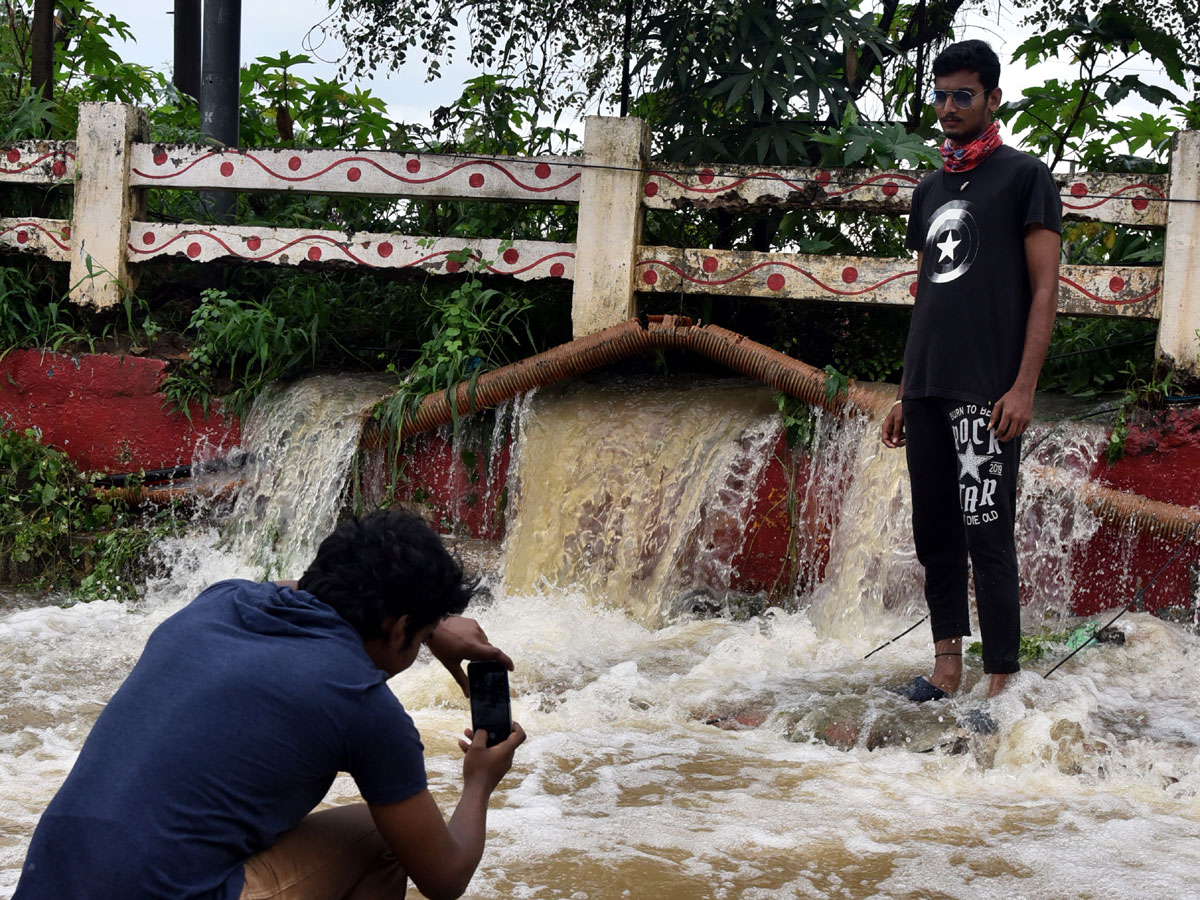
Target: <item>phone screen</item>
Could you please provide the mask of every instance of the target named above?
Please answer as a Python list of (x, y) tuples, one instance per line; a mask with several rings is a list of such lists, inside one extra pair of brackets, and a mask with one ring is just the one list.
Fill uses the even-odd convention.
[(473, 730), (483, 729), (487, 731), (487, 746), (491, 746), (504, 740), (511, 734), (512, 728), (510, 696), (507, 670), (501, 664), (494, 662), (472, 662), (467, 665)]

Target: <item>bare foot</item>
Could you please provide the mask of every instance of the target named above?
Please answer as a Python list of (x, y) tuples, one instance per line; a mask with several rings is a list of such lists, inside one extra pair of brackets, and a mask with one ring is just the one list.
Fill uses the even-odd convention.
[(961, 637), (954, 637), (941, 640), (935, 643), (935, 661), (933, 673), (929, 679), (932, 684), (949, 694), (953, 694), (958, 689), (962, 674)]
[(996, 696), (1003, 691), (1013, 676), (1013, 673), (997, 674), (994, 673), (989, 676), (990, 680), (986, 697), (991, 698)]

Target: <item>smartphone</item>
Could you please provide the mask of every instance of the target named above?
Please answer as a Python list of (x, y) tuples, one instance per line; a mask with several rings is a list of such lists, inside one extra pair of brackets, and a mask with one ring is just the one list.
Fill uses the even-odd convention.
[(502, 664), (492, 661), (469, 662), (467, 666), (473, 730), (485, 729), (487, 733), (486, 745), (491, 746), (504, 740), (512, 733), (511, 705), (507, 670)]

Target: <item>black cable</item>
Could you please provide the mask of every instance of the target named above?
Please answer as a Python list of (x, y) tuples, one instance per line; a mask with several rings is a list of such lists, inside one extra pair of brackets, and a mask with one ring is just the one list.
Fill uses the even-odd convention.
[(1152, 335), (1142, 338), (1066, 352), (1046, 357), (1044, 362), (1049, 362), (1061, 359), (1097, 352), (1131, 346), (1143, 345), (1155, 341), (1156, 337)]
[[(1043, 435), (1036, 441), (1026, 448), (1021, 457), (1022, 461), (1028, 458), (1034, 449), (1058, 431), (1065, 423), (1060, 423)], [(1115, 412), (1121, 409), (1123, 405), (1119, 404), (1118, 405), (1105, 407), (1092, 412), (1076, 416), (1069, 421), (1078, 421)]]
[(1033, 450), (1063, 427), (1063, 423), (1060, 424), (1049, 430), (1037, 440), (1035, 441), (1026, 448), (1021, 457), (1021, 461), (1025, 460), (1032, 454)]
[(1199, 521), (1193, 525), (1187, 537), (1182, 541), (1171, 556), (1147, 583), (1138, 590), (1132, 600), (1124, 607), (1103, 627), (1095, 631), (1082, 643), (1045, 673), (1044, 678), (1049, 678), (1051, 674), (1084, 648), (1094, 641), (1099, 633), (1110, 627), (1123, 615), (1136, 605), (1140, 603), (1146, 592), (1178, 557), (1182, 551), (1193, 538), (1200, 525)]
[(928, 613), (911, 626), (890, 640), (871, 651), (863, 657), (863, 661), (912, 631), (930, 617)]

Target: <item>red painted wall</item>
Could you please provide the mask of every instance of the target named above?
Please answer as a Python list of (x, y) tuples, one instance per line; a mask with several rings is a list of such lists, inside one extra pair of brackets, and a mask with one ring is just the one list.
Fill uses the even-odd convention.
[[(167, 411), (160, 390), (168, 367), (165, 361), (128, 356), (68, 355), (18, 349), (0, 359), (0, 416), (11, 428), (39, 427), (46, 442), (66, 452), (82, 469), (117, 474), (191, 463), (198, 448), (210, 447), (204, 458), (220, 456), (240, 443), (240, 422), (218, 411), (206, 418), (194, 407), (191, 420), (177, 411)], [(394, 495), (416, 505), (442, 530), (493, 540), (504, 537), (504, 490), (509, 460), (507, 444), (493, 462), (479, 438), (454, 448), (435, 432), (412, 439), (405, 448)], [(793, 536), (786, 508), (790, 479), (795, 493), (802, 494), (809, 470), (803, 458), (786, 463), (791, 454), (777, 446), (755, 496), (748, 537), (735, 559), (735, 591), (784, 595), (797, 580), (809, 585), (821, 580), (828, 561), (831, 521), (802, 521)], [(1200, 410), (1170, 411), (1158, 420), (1142, 422), (1131, 429), (1125, 457), (1114, 466), (1099, 462), (1092, 477), (1101, 484), (1190, 508), (1200, 504)], [(1081, 614), (1125, 606), (1184, 543), (1104, 524), (1088, 544), (1072, 550), (1069, 564), (1077, 587), (1072, 605)], [(1146, 609), (1188, 606), (1194, 593), (1200, 541), (1193, 541), (1175, 558), (1142, 599)], [(376, 466), (377, 492), (393, 481), (391, 467)], [(737, 546), (743, 535), (715, 528), (716, 538)]]
[(167, 411), (160, 391), (168, 364), (163, 360), (114, 355), (69, 355), (31, 350), (13, 350), (0, 361), (0, 415), (9, 427), (24, 429), (34, 425), (42, 431), (43, 441), (66, 453), (82, 470), (109, 473), (127, 473), (191, 463), (196, 448), (205, 444), (231, 448), (240, 442), (240, 422), (217, 411), (206, 418), (197, 404), (192, 409), (191, 421), (179, 411)]
[[(742, 546), (734, 558), (733, 590), (746, 595), (765, 594), (775, 600), (787, 598), (796, 582), (811, 586), (822, 581), (829, 559), (829, 538), (837, 523), (826, 514), (815, 513), (792, 529), (788, 511), (789, 479), (796, 496), (804, 494), (810, 466), (801, 455), (793, 459), (781, 438), (757, 487), (744, 542), (740, 531), (713, 529), (714, 538), (725, 546), (716, 550), (723, 557), (730, 548)], [(444, 530), (495, 541), (503, 538), (503, 491), (510, 457), (507, 445), (489, 471), (486, 449), (469, 441), (455, 450), (438, 432), (413, 438), (403, 450), (402, 476), (396, 483), (396, 498), (413, 504)], [(1124, 527), (1102, 524), (1089, 542), (1072, 548), (1062, 564), (1069, 567), (1075, 587), (1071, 600), (1074, 612), (1084, 616), (1128, 605), (1183, 543), (1183, 538), (1170, 539)], [(1191, 506), (1200, 495), (1200, 413), (1190, 413), (1186, 419), (1172, 415), (1160, 424), (1143, 426), (1126, 459), (1111, 468), (1101, 460), (1092, 476), (1096, 481), (1155, 499)], [(1190, 606), (1200, 541), (1192, 541), (1145, 591), (1140, 607), (1153, 611)], [(1041, 588), (1027, 579), (1021, 587), (1026, 598), (1034, 597)], [(1180, 439), (1185, 429), (1193, 435), (1191, 445)], [(1190, 454), (1197, 454), (1196, 465), (1189, 464)]]
[[(1200, 563), (1200, 534), (1189, 541), (1186, 534), (1170, 538), (1105, 524), (1071, 560), (1078, 591), (1074, 607), (1083, 614), (1127, 605), (1145, 588), (1139, 605), (1153, 611), (1191, 606), (1196, 589), (1197, 568)], [(1190, 508), (1200, 507), (1200, 409), (1170, 409), (1159, 415), (1144, 414), (1131, 425), (1122, 458), (1111, 465), (1102, 459), (1095, 465), (1091, 478), (1098, 483), (1155, 500)]]

